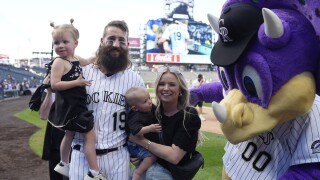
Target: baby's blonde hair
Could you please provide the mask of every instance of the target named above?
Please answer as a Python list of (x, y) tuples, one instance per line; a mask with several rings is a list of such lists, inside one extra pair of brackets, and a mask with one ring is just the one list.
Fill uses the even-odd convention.
[(70, 20), (70, 24), (67, 24), (55, 25), (54, 22), (50, 22), (50, 26), (53, 27), (52, 36), (56, 35), (57, 33), (66, 32), (70, 32), (72, 35), (74, 39), (74, 40), (78, 40), (79, 38), (79, 33), (78, 29), (76, 29), (73, 25), (74, 20), (72, 17)]
[(131, 87), (131, 88), (127, 90), (125, 95), (126, 101), (129, 106), (134, 106), (140, 96), (139, 95), (143, 92), (147, 92), (145, 88), (141, 87)]

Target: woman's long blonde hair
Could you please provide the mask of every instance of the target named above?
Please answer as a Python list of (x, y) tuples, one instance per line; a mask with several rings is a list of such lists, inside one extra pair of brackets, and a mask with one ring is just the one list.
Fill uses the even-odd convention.
[[(158, 74), (155, 83), (155, 89), (157, 93), (157, 91), (161, 77), (166, 73), (170, 73), (174, 75), (175, 75), (178, 80), (180, 89), (181, 91), (178, 97), (178, 111), (183, 110), (183, 125), (185, 129), (189, 136), (190, 136), (185, 126), (185, 121), (187, 113), (191, 113), (186, 111), (186, 108), (190, 106), (190, 93), (188, 88), (187, 83), (184, 77), (178, 69), (180, 68), (176, 68), (178, 70), (173, 70), (174, 68), (171, 68), (168, 66), (167, 70), (162, 72), (158, 72)], [(156, 98), (156, 106), (155, 115), (158, 121), (161, 122), (161, 117), (162, 119), (161, 112), (160, 108), (162, 105), (161, 101), (157, 95)], [(198, 138), (197, 145), (201, 145), (204, 140), (204, 136), (200, 130), (199, 130), (198, 134)]]

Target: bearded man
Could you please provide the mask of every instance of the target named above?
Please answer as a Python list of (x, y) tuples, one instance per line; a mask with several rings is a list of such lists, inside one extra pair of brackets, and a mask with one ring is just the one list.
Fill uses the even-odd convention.
[[(126, 109), (125, 94), (128, 89), (135, 86), (139, 86), (144, 87), (144, 83), (141, 77), (130, 69), (131, 64), (128, 53), (128, 42), (129, 30), (127, 24), (123, 21), (111, 21), (105, 26), (99, 47), (97, 51), (94, 63), (83, 67), (83, 75), (85, 79), (92, 81), (92, 86), (86, 86), (88, 110), (93, 110), (94, 120), (94, 127), (96, 134), (96, 150), (99, 167), (106, 176), (108, 180), (118, 180), (129, 179), (130, 167), (129, 153), (126, 147), (126, 143), (127, 135), (125, 131)], [(83, 179), (89, 169), (84, 155), (83, 148), (84, 138), (80, 133), (76, 133), (73, 141), (69, 175), (70, 179)]]

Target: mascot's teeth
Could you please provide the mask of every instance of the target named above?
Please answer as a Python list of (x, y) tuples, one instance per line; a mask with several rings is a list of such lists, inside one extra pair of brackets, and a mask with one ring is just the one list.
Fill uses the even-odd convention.
[(224, 124), (226, 120), (226, 111), (225, 107), (216, 102), (212, 102), (212, 108), (215, 115), (217, 119), (220, 123)]

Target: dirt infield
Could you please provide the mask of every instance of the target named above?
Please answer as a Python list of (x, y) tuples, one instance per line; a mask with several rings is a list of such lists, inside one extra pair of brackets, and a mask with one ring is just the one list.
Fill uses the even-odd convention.
[(218, 134), (222, 134), (221, 127), (220, 129), (220, 124), (216, 119), (211, 108), (207, 107), (203, 107), (203, 116), (205, 119), (206, 120), (202, 121), (201, 130), (203, 131), (210, 132)]
[(1, 180), (44, 180), (49, 179), (48, 170), (48, 163), (33, 153), (28, 144), (29, 139), (32, 134), (38, 130), (38, 128), (24, 121), (20, 120), (14, 116), (15, 113), (20, 111), (28, 107), (27, 104), (31, 96), (23, 96), (17, 99), (4, 101), (0, 102), (0, 145), (0, 170)]
[[(9, 100), (0, 102), (0, 145), (0, 170), (1, 180), (45, 180), (49, 179), (48, 168), (48, 162), (43, 160), (39, 157), (33, 153), (28, 144), (29, 139), (32, 134), (38, 130), (38, 128), (24, 121), (20, 120), (14, 116), (14, 114), (28, 107), (27, 105), (30, 98), (30, 96), (23, 96), (17, 99)], [(202, 121), (202, 125), (201, 129), (204, 131), (217, 133), (221, 134), (219, 123), (215, 119), (211, 109), (207, 107), (203, 107), (203, 115), (206, 120)]]

